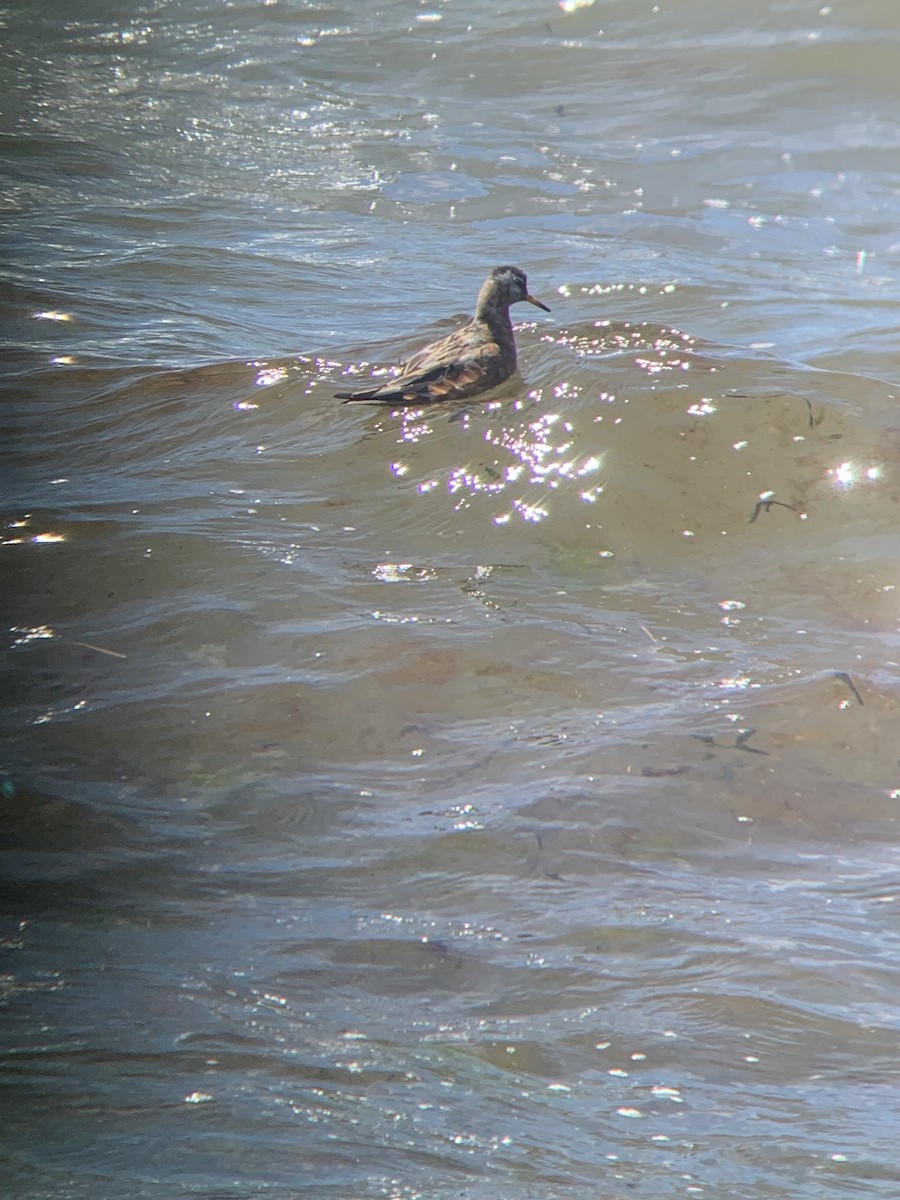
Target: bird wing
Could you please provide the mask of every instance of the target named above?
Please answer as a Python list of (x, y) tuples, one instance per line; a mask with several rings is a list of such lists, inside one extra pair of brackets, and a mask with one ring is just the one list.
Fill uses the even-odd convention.
[(399, 374), (379, 386), (350, 393), (338, 393), (337, 398), (349, 400), (387, 402), (397, 401), (426, 402), (464, 397), (496, 385), (503, 379), (501, 349), (497, 342), (478, 340), (479, 331), (473, 322), (448, 337), (423, 348), (403, 364)]

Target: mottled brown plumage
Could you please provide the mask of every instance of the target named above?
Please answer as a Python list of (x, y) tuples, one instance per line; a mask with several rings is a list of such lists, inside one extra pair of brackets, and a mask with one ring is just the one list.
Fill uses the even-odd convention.
[(475, 315), (467, 324), (448, 336), (425, 347), (400, 366), (399, 373), (380, 385), (348, 393), (337, 393), (335, 397), (348, 401), (379, 403), (418, 404), (461, 399), (485, 392), (499, 385), (514, 373), (517, 363), (516, 348), (509, 310), (512, 304), (525, 300), (549, 313), (549, 308), (528, 293), (525, 273), (515, 266), (503, 266), (493, 269), (479, 292)]

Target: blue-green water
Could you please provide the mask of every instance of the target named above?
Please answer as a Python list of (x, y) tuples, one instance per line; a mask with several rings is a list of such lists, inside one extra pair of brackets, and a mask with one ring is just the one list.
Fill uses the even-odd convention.
[[(4, 700), (2, 911), (3, 1194), (20, 1200), (166, 1196), (466, 1200), (894, 1197), (900, 1184), (894, 1101), (898, 1079), (898, 590), (900, 183), (896, 113), (897, 17), (890, 3), (569, 3), (164, 3), (9, 6), (2, 11), (3, 433)], [(467, 314), (487, 269), (518, 263), (551, 315), (516, 309), (521, 375), (467, 408), (396, 412), (342, 407), (332, 393), (393, 363)]]

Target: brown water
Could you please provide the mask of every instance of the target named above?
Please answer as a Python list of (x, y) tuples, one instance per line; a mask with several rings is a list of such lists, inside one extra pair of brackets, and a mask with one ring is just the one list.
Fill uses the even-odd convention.
[[(556, 3), (212, 4), (8, 6), (2, 66), (4, 400), (3, 917), (4, 1196), (537, 1200), (687, 1197), (823, 1200), (900, 1194), (898, 1067), (900, 428), (897, 20), (892, 2)], [(332, 394), (454, 327), (492, 264), (518, 262), (552, 315), (517, 310), (521, 374), (484, 401), (414, 411), (342, 406)]]

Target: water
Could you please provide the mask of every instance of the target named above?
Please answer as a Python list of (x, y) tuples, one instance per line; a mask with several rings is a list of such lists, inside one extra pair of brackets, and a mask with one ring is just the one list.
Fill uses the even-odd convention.
[[(898, 169), (895, 10), (891, 2), (549, 3), (159, 3), (7, 6), (2, 60), (4, 669), (3, 843), (4, 1195), (24, 1199), (182, 1196), (522, 1200), (628, 1196), (830, 1199), (898, 1194), (898, 681)], [(484, 402), (406, 412), (340, 406), (332, 395), (454, 327), (491, 265), (517, 262), (552, 315), (517, 310), (521, 374)]]

